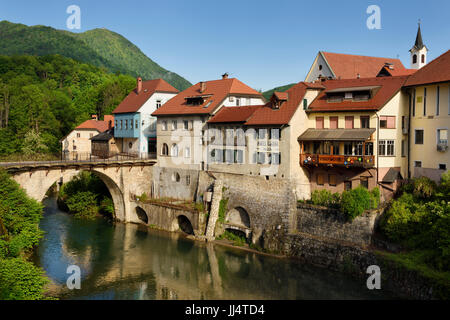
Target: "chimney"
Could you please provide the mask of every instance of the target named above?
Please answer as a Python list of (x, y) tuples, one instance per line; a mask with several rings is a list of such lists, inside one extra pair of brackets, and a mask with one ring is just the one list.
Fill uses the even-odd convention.
[(137, 79), (137, 93), (139, 94), (141, 92), (142, 88), (142, 79), (143, 78), (139, 77)]
[(222, 75), (222, 79), (227, 79), (229, 75), (227, 74), (229, 73), (225, 73)]
[(92, 120), (93, 120), (97, 121), (98, 119), (96, 114), (95, 114), (93, 115), (92, 116)]
[(200, 82), (200, 93), (204, 93), (202, 92), (206, 91), (206, 82), (202, 82), (204, 81)]

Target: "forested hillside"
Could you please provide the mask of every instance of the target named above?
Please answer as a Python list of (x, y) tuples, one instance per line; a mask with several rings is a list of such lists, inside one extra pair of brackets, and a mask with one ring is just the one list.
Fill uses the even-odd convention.
[(90, 118), (92, 114), (98, 114), (101, 120), (104, 114), (109, 114), (135, 86), (136, 80), (132, 76), (111, 74), (105, 69), (99, 68), (57, 55), (35, 57), (31, 56), (0, 56), (0, 155), (4, 156), (9, 154), (33, 152), (48, 153), (56, 153), (60, 151), (59, 140), (65, 135), (82, 122)]
[(135, 77), (140, 76), (145, 80), (162, 78), (181, 91), (188, 87), (192, 84), (177, 74), (163, 68), (149, 58), (136, 46), (121, 35), (106, 29), (96, 29), (81, 33), (74, 33), (45, 26), (28, 26), (21, 24), (17, 24), (6, 21), (0, 21), (0, 54), (8, 55), (23, 54), (43, 56), (44, 55), (58, 54), (99, 67), (103, 67), (114, 73), (122, 73)]

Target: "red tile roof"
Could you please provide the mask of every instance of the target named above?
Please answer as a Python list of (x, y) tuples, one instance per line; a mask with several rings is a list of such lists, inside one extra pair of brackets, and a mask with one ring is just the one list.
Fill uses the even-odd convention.
[(397, 68), (391, 69), (384, 65), (380, 71), (384, 71), (391, 75), (391, 76), (395, 76), (410, 75), (416, 72), (418, 70), (414, 69), (395, 69)]
[(394, 70), (399, 70), (399, 72), (406, 69), (405, 68), (399, 59), (366, 56), (325, 52), (321, 52), (337, 78), (344, 79), (353, 79), (357, 78), (359, 73), (360, 78), (376, 77), (382, 67), (387, 63), (394, 64)]
[[(338, 111), (351, 111), (356, 110), (360, 111), (367, 110), (380, 110), (401, 88), (409, 76), (398, 76), (396, 77), (378, 77), (355, 79), (328, 80), (321, 82), (327, 89), (320, 93), (308, 108), (307, 112), (320, 112), (325, 111), (329, 112)], [(342, 102), (328, 102), (326, 93), (332, 90), (336, 90), (341, 88), (345, 88), (372, 87), (371, 86), (380, 87), (374, 90), (374, 95), (371, 99), (364, 101), (343, 100)]]
[(225, 123), (242, 122), (246, 122), (252, 115), (255, 111), (263, 106), (259, 105), (257, 106), (252, 106), (230, 107), (224, 107), (219, 110), (207, 123)]
[(274, 92), (273, 95), (279, 100), (288, 100), (288, 94), (285, 92)]
[[(229, 94), (240, 94), (246, 96), (260, 97), (263, 98), (261, 93), (251, 88), (235, 78), (228, 78), (219, 80), (206, 81), (206, 88), (204, 92), (200, 92), (200, 82), (183, 91), (171, 99), (151, 115), (158, 116), (165, 115), (208, 114), (212, 113)], [(200, 105), (186, 105), (186, 97), (196, 97), (198, 96), (204, 96), (204, 103)]]
[[(87, 120), (79, 125), (74, 129), (87, 129), (96, 130), (100, 132), (100, 133), (105, 131), (108, 130), (109, 122), (109, 121), (106, 115), (105, 117), (106, 119), (106, 121), (102, 121), (92, 120), (94, 119)], [(114, 118), (112, 118), (112, 122), (111, 125), (114, 126)]]
[(279, 125), (288, 124), (297, 109), (300, 105), (309, 86), (309, 83), (300, 82), (286, 91), (287, 97), (288, 95), (288, 100), (282, 103), (278, 109), (273, 109), (270, 102), (256, 110), (251, 117), (247, 120), (246, 125)]
[(179, 91), (173, 87), (163, 79), (156, 79), (154, 80), (148, 80), (142, 82), (142, 88), (141, 92), (137, 93), (137, 88), (133, 89), (133, 90), (119, 105), (112, 113), (130, 113), (137, 112), (141, 107), (155, 92), (178, 93)]
[(450, 49), (420, 69), (410, 76), (408, 80), (406, 81), (405, 86), (411, 86), (450, 81)]

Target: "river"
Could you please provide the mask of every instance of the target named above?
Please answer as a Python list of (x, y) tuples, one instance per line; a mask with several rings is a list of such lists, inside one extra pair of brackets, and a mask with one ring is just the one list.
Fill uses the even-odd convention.
[[(44, 202), (45, 207), (40, 226), (46, 233), (36, 252), (35, 262), (44, 269), (51, 280), (50, 292), (61, 299), (241, 299), (389, 299), (392, 295), (382, 290), (368, 290), (364, 279), (354, 279), (342, 274), (311, 266), (289, 259), (282, 259), (218, 245), (195, 242), (186, 238), (181, 234), (153, 230), (141, 225), (113, 223), (101, 218), (91, 221), (79, 220), (57, 208), (55, 198), (46, 198)], [(81, 289), (68, 290), (66, 283), (68, 277), (67, 268), (71, 265), (77, 265), (81, 271)]]

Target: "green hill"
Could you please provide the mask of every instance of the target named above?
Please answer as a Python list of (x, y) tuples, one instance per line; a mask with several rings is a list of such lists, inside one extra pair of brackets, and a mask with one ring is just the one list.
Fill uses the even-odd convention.
[(264, 97), (268, 100), (269, 100), (271, 96), (272, 96), (275, 91), (279, 92), (283, 92), (287, 90), (297, 83), (292, 83), (287, 85), (277, 87), (270, 90), (268, 90), (262, 93)]
[(80, 33), (74, 33), (45, 26), (28, 26), (21, 24), (17, 24), (6, 21), (0, 21), (0, 54), (7, 55), (20, 55), (24, 54), (41, 56), (45, 55), (58, 54), (99, 67), (105, 68), (109, 71), (114, 73), (118, 72), (136, 77), (141, 75), (143, 79), (151, 79), (162, 78), (181, 91), (192, 85), (191, 83), (177, 74), (163, 68), (149, 58), (136, 46), (121, 35), (106, 29), (96, 29)]

